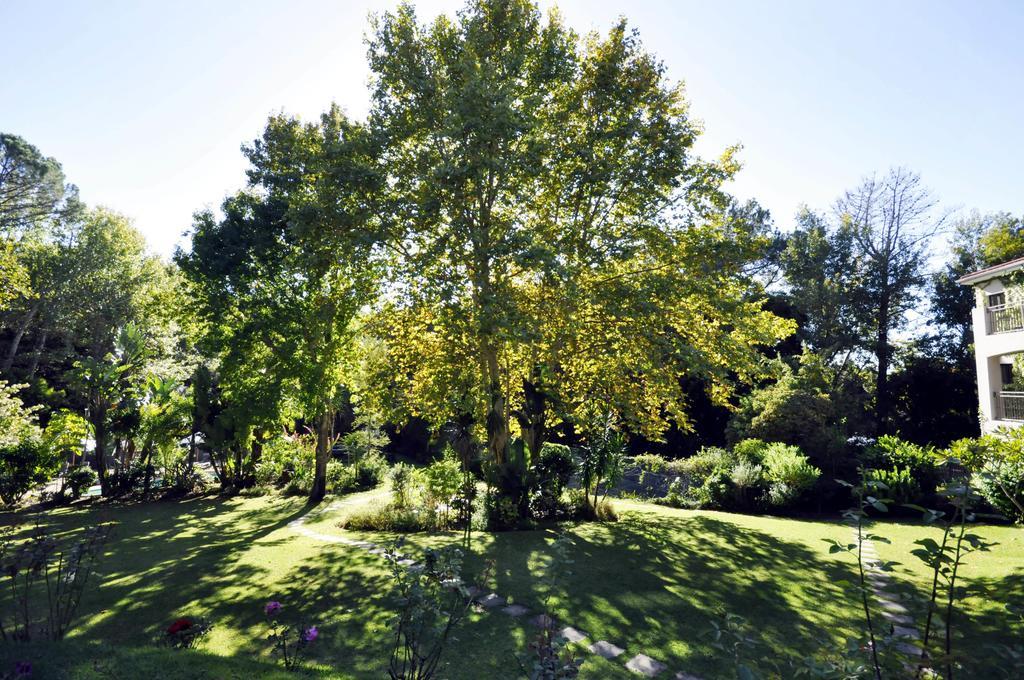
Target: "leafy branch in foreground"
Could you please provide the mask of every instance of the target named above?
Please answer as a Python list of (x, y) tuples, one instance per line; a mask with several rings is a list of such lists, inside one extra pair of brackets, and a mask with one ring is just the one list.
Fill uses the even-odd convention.
[[(926, 524), (931, 524), (944, 518), (941, 541), (925, 538), (914, 541), (919, 547), (910, 552), (932, 569), (932, 576), (922, 643), (921, 658), (914, 677), (921, 677), (934, 660), (945, 666), (945, 680), (952, 680), (956, 665), (953, 650), (953, 618), (956, 601), (964, 589), (957, 587), (958, 572), (964, 558), (971, 552), (988, 550), (994, 544), (986, 541), (976, 534), (967, 532), (967, 523), (975, 520), (974, 505), (981, 498), (963, 481), (954, 481), (939, 491), (953, 509), (950, 513), (913, 506), (907, 506), (921, 511)], [(942, 606), (942, 600), (945, 604), (943, 654), (930, 659), (928, 648), (935, 621), (935, 615)]]
[[(869, 479), (861, 469), (861, 483), (857, 486), (841, 480), (836, 481), (851, 490), (857, 504), (843, 512), (844, 521), (855, 529), (855, 543), (845, 543), (833, 540), (825, 542), (830, 543), (830, 553), (848, 552), (854, 555), (857, 562), (857, 572), (858, 580), (855, 586), (862, 607), (868, 635), (868, 646), (874, 677), (879, 680), (883, 677), (881, 665), (878, 654), (878, 638), (870, 607), (870, 588), (867, 582), (864, 561), (864, 541), (869, 540), (888, 543), (888, 539), (880, 535), (864, 533), (870, 525), (869, 509), (884, 513), (888, 511), (887, 500), (876, 497), (880, 492), (888, 491), (888, 487), (881, 481)], [(876, 567), (882, 571), (891, 571), (894, 562), (878, 562)]]
[[(393, 646), (387, 675), (394, 680), (427, 680), (434, 677), (447, 641), (452, 630), (470, 611), (473, 601), (472, 591), (463, 579), (463, 551), (454, 547), (425, 551), (423, 563), (412, 563), (399, 551), (405, 540), (400, 539), (384, 554), (391, 566), (393, 580), (398, 591), (399, 613), (395, 620)], [(493, 566), (490, 562), (479, 577), (478, 588), (489, 581)]]
[(529, 646), (530, 655), (519, 655), (518, 660), (521, 671), (531, 680), (567, 680), (577, 677), (582, 663), (568, 647), (568, 640), (556, 628), (555, 622), (550, 613), (552, 601), (562, 584), (563, 578), (571, 573), (568, 568), (573, 562), (569, 555), (569, 549), (573, 544), (570, 538), (562, 532), (551, 545), (552, 553), (544, 573), (542, 607), (543, 613), (539, 620), (541, 630)]
[[(82, 597), (95, 570), (95, 564), (113, 528), (112, 524), (100, 524), (86, 529), (82, 538), (62, 551), (57, 541), (51, 537), (45, 527), (36, 527), (29, 539), (17, 545), (13, 545), (10, 531), (0, 539), (0, 572), (7, 583), (3, 590), (9, 594), (9, 605), (0, 608), (0, 612), (11, 612), (10, 628), (4, 626), (4, 614), (0, 614), (0, 640), (29, 641), (35, 628), (52, 641), (61, 640), (72, 627)], [(34, 598), (45, 593), (45, 603), (37, 605)], [(43, 617), (37, 611), (45, 605)], [(45, 618), (40, 624), (37, 618)]]

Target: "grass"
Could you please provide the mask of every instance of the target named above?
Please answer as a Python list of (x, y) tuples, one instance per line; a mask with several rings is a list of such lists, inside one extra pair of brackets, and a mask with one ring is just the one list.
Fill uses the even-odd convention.
[[(372, 678), (385, 676), (392, 607), (386, 564), (379, 558), (346, 545), (324, 543), (296, 534), (287, 525), (306, 511), (302, 500), (271, 496), (225, 500), (210, 498), (119, 507), (100, 504), (50, 512), (40, 518), (62, 534), (98, 521), (112, 520), (119, 524), (100, 566), (99, 587), (87, 595), (78, 627), (64, 643), (0, 646), (0, 675), (21, 658), (32, 661), (40, 678), (214, 678), (285, 677), (269, 654), (261, 605), (273, 598), (321, 629), (311, 653), (310, 677)], [(731, 668), (701, 635), (722, 610), (744, 615), (767, 643), (809, 654), (825, 639), (840, 641), (859, 633), (858, 611), (838, 582), (853, 577), (854, 565), (842, 556), (829, 555), (825, 538), (849, 539), (850, 528), (837, 523), (678, 510), (620, 500), (618, 523), (579, 525), (571, 528), (573, 565), (563, 593), (552, 602), (552, 612), (558, 619), (628, 650), (617, 662), (586, 654), (581, 678), (633, 678), (622, 662), (640, 651), (667, 663), (672, 672), (683, 670), (707, 678), (731, 677)], [(986, 526), (977, 532), (1000, 544), (990, 553), (973, 555), (962, 572), (966, 580), (996, 595), (972, 594), (967, 603), (972, 616), (962, 648), (976, 651), (964, 677), (1002, 677), (991, 656), (980, 651), (985, 642), (1020, 639), (997, 602), (1024, 598), (1024, 529)], [(440, 677), (457, 679), (520, 677), (514, 655), (526, 647), (533, 630), (526, 621), (495, 613), (474, 613), (457, 631), (446, 652)], [(479, 569), (483, 558), (496, 559), (495, 590), (537, 610), (553, 530), (495, 534), (475, 534), (469, 569)], [(888, 524), (875, 528), (894, 542), (876, 545), (881, 557), (899, 561), (894, 578), (906, 592), (926, 590), (927, 570), (908, 554), (915, 540), (936, 530), (908, 524)], [(197, 651), (173, 651), (155, 646), (152, 641), (176, 616), (207, 615), (216, 626)], [(307, 525), (322, 533), (345, 533), (336, 526), (341, 515), (380, 496), (371, 492), (348, 497), (340, 508), (310, 518)], [(412, 535), (405, 552), (457, 542), (456, 535)], [(392, 537), (368, 534), (345, 534), (387, 544)]]

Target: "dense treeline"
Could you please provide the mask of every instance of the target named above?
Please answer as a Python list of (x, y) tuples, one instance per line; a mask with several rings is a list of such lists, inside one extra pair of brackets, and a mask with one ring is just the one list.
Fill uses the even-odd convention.
[[(0, 353), (5, 429), (73, 422), (96, 443), (92, 462), (105, 495), (160, 485), (189, 492), (202, 483), (196, 465), (208, 459), (223, 489), (252, 486), (280, 441), (310, 432), (312, 453), (280, 474), (306, 480), (303, 491), (322, 499), (337, 437), (353, 430), (377, 441), (387, 430), (390, 452), (417, 459), (451, 444), (466, 469), (480, 470), (503, 493), (511, 494), (526, 460), (538, 464), (547, 442), (598, 451), (620, 432), (634, 453), (657, 451), (672, 459), (752, 438), (798, 446), (819, 469), (838, 475), (853, 437), (897, 434), (916, 443), (943, 446), (978, 432), (970, 323), (971, 292), (955, 283), (965, 272), (1024, 253), (1021, 221), (1006, 215), (955, 217), (943, 212), (915, 173), (901, 168), (867, 178), (822, 212), (803, 211), (780, 231), (762, 207), (734, 200), (725, 187), (739, 169), (735, 148), (710, 161), (693, 152), (700, 131), (683, 93), (623, 21), (603, 35), (580, 36), (526, 2), (478, 3), (455, 19), (421, 24), (407, 5), (376, 19), (369, 39), (373, 105), (365, 121), (351, 120), (334, 105), (315, 123), (274, 115), (260, 137), (246, 147), (249, 184), (213, 210), (196, 214), (187, 245), (169, 263), (148, 253), (143, 238), (123, 215), (84, 205), (56, 161), (11, 133), (0, 136)], [(23, 487), (79, 464), (79, 443), (45, 444)]]

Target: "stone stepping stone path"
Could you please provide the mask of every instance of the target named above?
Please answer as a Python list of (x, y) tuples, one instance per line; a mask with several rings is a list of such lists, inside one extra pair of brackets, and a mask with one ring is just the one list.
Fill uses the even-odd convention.
[[(896, 650), (915, 659), (920, 657), (922, 650), (919, 643), (921, 636), (909, 611), (898, 599), (897, 595), (887, 590), (892, 584), (889, 573), (881, 570), (881, 561), (877, 554), (876, 549), (872, 541), (864, 539), (861, 545), (861, 551), (867, 571), (865, 578), (871, 589), (881, 610), (881, 615), (892, 627), (892, 635), (898, 640), (891, 646)], [(903, 661), (904, 668), (915, 669), (914, 664)], [(854, 529), (854, 542), (858, 539)], [(918, 641), (917, 645), (910, 641)]]
[(607, 641), (601, 640), (590, 645), (588, 648), (591, 652), (596, 654), (606, 659), (612, 659), (619, 656), (625, 652), (625, 650)]
[(490, 593), (490, 594), (476, 601), (482, 606), (489, 609), (501, 606), (504, 607), (507, 603), (506, 599), (494, 593)]
[[(369, 541), (353, 539), (343, 536), (318, 532), (306, 526), (307, 520), (338, 509), (346, 505), (361, 503), (362, 499), (338, 501), (312, 511), (289, 522), (288, 528), (298, 534), (322, 542), (349, 546), (364, 550), (370, 554), (380, 556), (386, 553), (385, 548)], [(481, 591), (474, 585), (467, 589), (472, 600), (486, 611), (500, 607), (502, 612), (515, 619), (525, 615), (531, 610), (517, 603), (509, 604), (509, 599), (492, 592), (480, 598)], [(665, 663), (639, 652), (625, 663), (625, 667), (633, 672), (646, 677), (655, 677), (668, 669)], [(625, 649), (605, 640), (600, 640), (586, 647), (590, 652), (612, 661), (625, 653)], [(558, 633), (571, 643), (581, 644), (588, 638), (587, 634), (571, 626), (565, 626)], [(530, 623), (540, 628), (554, 628), (555, 620), (546, 614), (540, 614), (530, 619)], [(703, 680), (699, 677), (679, 670), (673, 677), (677, 680)], [(417, 564), (412, 558), (401, 556), (398, 564), (411, 567)]]
[(585, 633), (570, 626), (562, 628), (559, 632), (559, 634), (570, 642), (575, 643), (580, 643), (588, 638)]
[(553, 628), (555, 624), (554, 619), (546, 614), (540, 614), (530, 619), (530, 623), (536, 627), (543, 629)]
[(626, 663), (626, 668), (636, 673), (649, 677), (653, 677), (668, 669), (666, 665), (644, 654), (637, 654)]

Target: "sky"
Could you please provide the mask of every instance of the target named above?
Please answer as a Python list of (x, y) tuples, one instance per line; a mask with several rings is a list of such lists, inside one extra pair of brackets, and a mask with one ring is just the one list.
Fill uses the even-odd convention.
[[(741, 144), (743, 169), (729, 188), (740, 199), (754, 198), (770, 209), (778, 227), (789, 230), (801, 204), (823, 211), (863, 177), (899, 165), (916, 170), (946, 209), (1024, 213), (1024, 88), (1024, 2), (857, 1), (622, 1), (567, 0), (557, 3), (567, 23), (579, 32), (604, 31), (622, 14), (638, 29), (645, 46), (664, 62), (670, 80), (685, 82), (692, 113), (705, 127), (697, 151), (710, 158), (732, 144)], [(183, 239), (195, 210), (216, 206), (245, 183), (241, 145), (259, 135), (268, 115), (282, 111), (311, 119), (336, 101), (352, 117), (363, 118), (369, 106), (365, 40), (369, 14), (390, 9), (397, 3), (333, 0), (78, 1), (0, 0), (0, 131), (18, 134), (58, 160), (87, 203), (107, 206), (131, 217), (154, 251), (167, 257)], [(422, 19), (456, 11), (464, 3), (435, 0), (414, 3)]]

